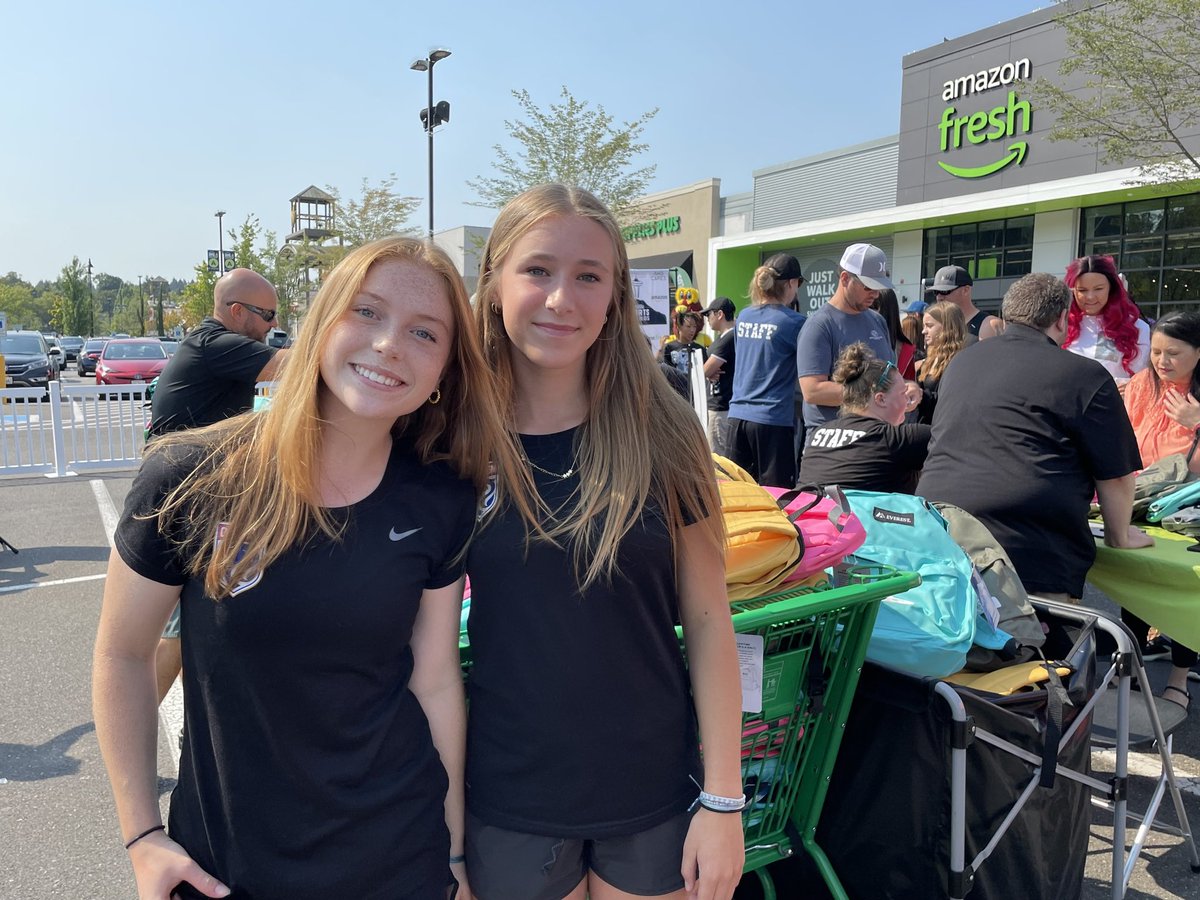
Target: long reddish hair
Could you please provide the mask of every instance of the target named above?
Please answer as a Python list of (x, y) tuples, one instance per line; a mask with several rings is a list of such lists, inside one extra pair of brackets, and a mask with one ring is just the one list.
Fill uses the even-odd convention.
[[(1138, 353), (1138, 332), (1136, 324), (1140, 317), (1140, 311), (1130, 298), (1117, 272), (1117, 267), (1113, 257), (1105, 255), (1092, 255), (1079, 258), (1071, 262), (1066, 270), (1065, 283), (1073, 291), (1080, 276), (1091, 273), (1104, 275), (1109, 284), (1108, 301), (1099, 316), (1103, 332), (1115, 345), (1122, 355), (1122, 366), (1129, 375), (1134, 374), (1131, 365)], [(1069, 309), (1067, 337), (1063, 344), (1064, 348), (1071, 346), (1079, 336), (1084, 312), (1074, 297)]]

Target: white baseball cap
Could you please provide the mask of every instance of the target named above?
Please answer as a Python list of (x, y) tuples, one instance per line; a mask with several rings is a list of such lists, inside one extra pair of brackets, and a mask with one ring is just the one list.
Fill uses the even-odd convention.
[(865, 243), (855, 243), (846, 249), (840, 261), (841, 269), (855, 275), (869, 288), (875, 290), (893, 290), (886, 254), (878, 247)]

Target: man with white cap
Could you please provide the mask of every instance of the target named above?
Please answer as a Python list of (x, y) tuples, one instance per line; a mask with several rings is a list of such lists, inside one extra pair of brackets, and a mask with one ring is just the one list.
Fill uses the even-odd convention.
[(929, 290), (934, 295), (934, 299), (952, 302), (962, 311), (968, 332), (972, 336), (981, 340), (997, 336), (1003, 331), (1003, 321), (998, 317), (978, 309), (973, 302), (973, 279), (967, 270), (959, 266), (949, 265), (938, 269)]
[[(841, 258), (837, 289), (828, 303), (809, 316), (800, 336), (797, 348), (799, 382), (803, 397), (804, 422), (809, 433), (837, 416), (842, 400), (842, 385), (833, 381), (831, 375), (838, 357), (846, 346), (858, 342), (866, 343), (880, 360), (896, 362), (885, 320), (871, 307), (881, 291), (893, 289), (885, 253), (871, 244), (857, 243), (848, 247)], [(920, 388), (910, 382), (906, 387), (910, 410), (919, 402)]]

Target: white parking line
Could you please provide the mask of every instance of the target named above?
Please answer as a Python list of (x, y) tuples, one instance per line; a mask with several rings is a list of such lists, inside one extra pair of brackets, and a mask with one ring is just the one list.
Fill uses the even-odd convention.
[(103, 481), (98, 479), (94, 479), (89, 482), (96, 499), (105, 533), (110, 549), (114, 546), (114, 533), (119, 520), (117, 512), (111, 498)]
[(106, 577), (106, 573), (89, 575), (39, 582), (32, 582), (0, 587), (0, 593), (5, 593), (77, 583), (103, 579)]
[[(1174, 753), (1172, 760), (1177, 782), (1182, 793), (1200, 796), (1200, 774), (1190, 760), (1186, 760)], [(1130, 751), (1127, 760), (1127, 768), (1130, 775), (1148, 778), (1158, 778), (1161, 771), (1161, 762), (1158, 754), (1135, 751)], [(1115, 750), (1106, 749), (1093, 751), (1093, 760), (1102, 759), (1101, 767), (1105, 771), (1111, 771), (1115, 765)]]

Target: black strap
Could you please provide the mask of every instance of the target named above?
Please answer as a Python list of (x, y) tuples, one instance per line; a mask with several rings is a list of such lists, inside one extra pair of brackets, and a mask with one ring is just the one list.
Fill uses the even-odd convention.
[(1200, 426), (1197, 426), (1190, 448), (1186, 454), (1185, 463), (1190, 465), (1197, 448), (1198, 443), (1200, 443)]
[(1047, 710), (1041, 771), (1039, 785), (1045, 788), (1054, 788), (1058, 753), (1058, 745), (1062, 735), (1064, 718), (1064, 708), (1073, 705), (1053, 662), (1043, 662), (1043, 666), (1048, 673), (1047, 694)]

